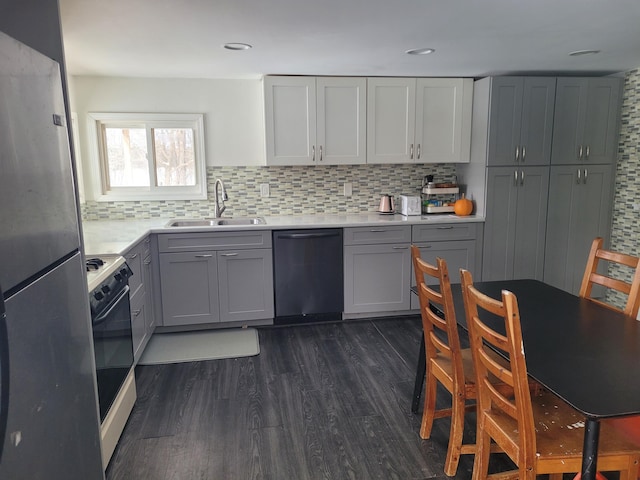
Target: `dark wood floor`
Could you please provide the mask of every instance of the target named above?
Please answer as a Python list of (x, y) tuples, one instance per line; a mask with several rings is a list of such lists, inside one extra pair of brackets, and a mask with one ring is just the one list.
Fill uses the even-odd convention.
[[(254, 357), (154, 366), (137, 366), (138, 400), (107, 471), (107, 479), (183, 480), (200, 479), (214, 480), (251, 479), (287, 480), (324, 479), (446, 479), (443, 469), (448, 437), (449, 419), (436, 420), (431, 440), (421, 440), (418, 434), (421, 415), (409, 412), (421, 331), (419, 317), (409, 317), (259, 329), (260, 354)], [(472, 457), (463, 455), (456, 479), (471, 479)], [(467, 435), (473, 436), (473, 415), (469, 416)], [(439, 402), (447, 403), (446, 393), (440, 392)]]

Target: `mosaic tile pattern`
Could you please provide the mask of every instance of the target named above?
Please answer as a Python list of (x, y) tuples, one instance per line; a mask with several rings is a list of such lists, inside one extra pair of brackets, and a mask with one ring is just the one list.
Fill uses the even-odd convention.
[[(172, 201), (88, 202), (82, 206), (83, 220), (90, 220), (171, 217), (208, 217), (213, 215), (214, 205), (214, 185), (217, 178), (223, 179), (229, 198), (224, 216), (327, 214), (372, 212), (378, 208), (380, 195), (418, 194), (424, 175), (433, 174), (436, 182), (448, 182), (453, 180), (455, 169), (454, 164), (414, 165), (396, 165), (293, 166), (275, 167), (258, 166), (222, 167), (207, 167), (208, 199), (199, 201)], [(263, 182), (270, 185), (270, 196), (266, 198), (260, 197), (260, 186)], [(346, 181), (352, 184), (352, 197), (343, 197), (343, 185)]]
[[(633, 255), (640, 256), (640, 212), (634, 211), (633, 204), (640, 203), (640, 69), (636, 69), (626, 73), (624, 88), (616, 178), (611, 241), (611, 249)], [(619, 269), (611, 268), (611, 275), (630, 280), (631, 275), (628, 269)], [(609, 301), (621, 307), (626, 301), (626, 297), (618, 294), (608, 294)]]

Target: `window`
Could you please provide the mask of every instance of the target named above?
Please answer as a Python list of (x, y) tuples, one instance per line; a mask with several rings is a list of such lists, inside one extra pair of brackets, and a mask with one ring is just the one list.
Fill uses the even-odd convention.
[(201, 199), (206, 198), (206, 171), (204, 155), (203, 126), (203, 116), (199, 114), (145, 114), (89, 113), (90, 134), (93, 140), (94, 166), (94, 198), (99, 201), (132, 200)]

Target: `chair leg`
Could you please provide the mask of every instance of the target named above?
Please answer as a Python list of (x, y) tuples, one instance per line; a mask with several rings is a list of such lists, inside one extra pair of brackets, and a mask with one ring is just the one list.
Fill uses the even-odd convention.
[(435, 377), (427, 372), (423, 413), (420, 432), (420, 436), (422, 439), (426, 439), (430, 438), (435, 413), (436, 399), (437, 381)]
[(444, 471), (447, 476), (455, 476), (460, 458), (463, 436), (465, 405), (464, 395), (457, 393), (452, 396), (452, 409), (450, 433), (449, 441)]
[(563, 474), (561, 473), (552, 473), (550, 474), (549, 475), (549, 480), (562, 480), (563, 478)]
[(488, 434), (487, 434), (478, 426), (477, 430), (476, 443), (477, 448), (474, 460), (472, 480), (486, 480), (488, 473), (488, 468), (490, 452), (490, 446), (491, 440)]

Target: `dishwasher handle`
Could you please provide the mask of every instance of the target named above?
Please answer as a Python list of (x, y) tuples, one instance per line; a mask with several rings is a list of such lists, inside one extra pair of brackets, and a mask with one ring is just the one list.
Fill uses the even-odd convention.
[(323, 238), (339, 236), (339, 232), (320, 232), (316, 233), (301, 233), (279, 234), (277, 237), (281, 239), (302, 239), (319, 238)]

